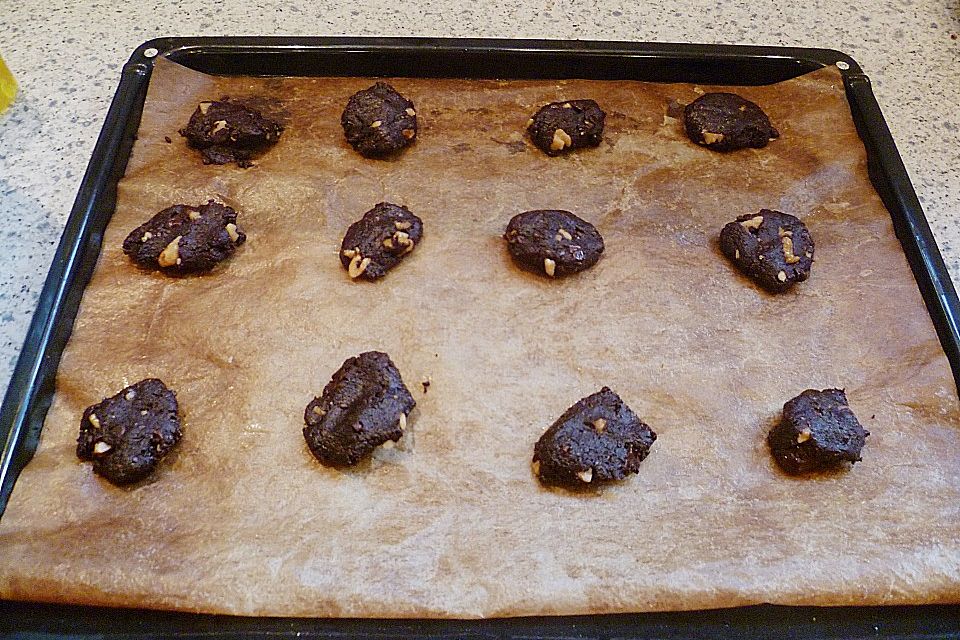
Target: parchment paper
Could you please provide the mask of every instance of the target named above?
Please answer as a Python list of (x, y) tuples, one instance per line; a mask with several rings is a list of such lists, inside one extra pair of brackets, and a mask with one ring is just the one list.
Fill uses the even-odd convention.
[[(865, 156), (834, 68), (772, 86), (737, 89), (766, 110), (783, 136), (765, 149), (720, 155), (688, 143), (677, 120), (664, 117), (671, 98), (687, 103), (709, 87), (586, 81), (391, 80), (417, 104), (421, 127), (418, 141), (395, 161), (365, 160), (346, 146), (338, 119), (347, 98), (371, 79), (215, 79), (160, 60), (155, 70), (136, 147), (59, 375), (37, 455), (22, 474), (0, 526), (0, 597), (256, 615), (473, 617), (692, 609), (764, 602), (825, 605), (960, 602), (960, 412), (948, 365), (884, 208), (867, 180)], [(402, 445), (349, 472), (324, 468), (310, 456), (301, 434), (303, 408), (346, 358), (368, 349), (386, 350), (419, 402)], [(529, 469), (533, 443), (563, 409), (608, 384), (660, 435), (637, 477), (583, 496), (540, 487)], [(184, 440), (150, 481), (120, 490), (95, 476), (73, 453), (83, 408), (148, 375), (160, 377), (177, 392), (184, 419)], [(202, 202), (218, 196), (238, 209), (249, 241), (209, 276), (176, 279), (139, 271), (120, 252), (127, 231), (170, 204)], [(775, 470), (764, 441), (784, 402), (806, 388), (845, 387), (853, 408), (870, 433), (861, 462), (848, 471), (795, 480)], [(719, 251), (715, 240), (723, 223), (765, 206), (801, 215), (817, 242), (812, 278), (783, 296), (767, 295), (737, 273)], [(608, 247), (598, 266), (578, 276), (552, 282), (513, 267), (500, 236), (511, 215), (532, 208), (566, 208), (597, 224)], [(288, 124), (281, 142), (250, 169), (204, 165), (176, 133), (200, 100), (250, 96)], [(425, 221), (425, 239), (402, 265), (378, 283), (350, 282), (335, 254), (347, 225), (382, 199), (407, 205)], [(608, 113), (604, 145), (564, 157), (548, 158), (524, 140), (525, 120), (546, 101), (593, 97)]]

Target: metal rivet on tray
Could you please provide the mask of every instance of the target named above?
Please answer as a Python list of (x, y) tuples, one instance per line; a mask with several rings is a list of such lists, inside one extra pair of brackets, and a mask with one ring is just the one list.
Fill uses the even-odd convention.
[(849, 70), (850, 67), (849, 64), (844, 61), (838, 61), (837, 60), (836, 65), (840, 70)]
[(143, 55), (148, 58), (152, 58), (158, 55), (159, 51), (155, 48), (151, 47), (144, 50)]

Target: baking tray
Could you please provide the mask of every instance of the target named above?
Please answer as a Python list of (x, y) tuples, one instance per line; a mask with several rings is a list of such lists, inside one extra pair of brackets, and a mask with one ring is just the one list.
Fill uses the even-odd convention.
[[(220, 38), (160, 38), (140, 45), (126, 64), (58, 248), (0, 412), (0, 517), (19, 473), (32, 456), (53, 395), (56, 371), (85, 287), (97, 261), (103, 232), (115, 208), (117, 183), (122, 176), (136, 136), (154, 60), (161, 56), (207, 74), (271, 76), (384, 76), (496, 78), (575, 78), (716, 84), (757, 85), (779, 82), (830, 65), (840, 67), (853, 119), (866, 148), (870, 179), (886, 205), (950, 364), (956, 382), (960, 383), (960, 302), (899, 155), (885, 123), (867, 77), (853, 59), (837, 51), (822, 49), (607, 42), (455, 39), (228, 37)], [(323, 620), (238, 617), (7, 602), (0, 602), (0, 633), (14, 637), (75, 638), (226, 637), (625, 638), (867, 638), (960, 638), (960, 606), (845, 607), (841, 608), (758, 606), (695, 612), (460, 621)]]

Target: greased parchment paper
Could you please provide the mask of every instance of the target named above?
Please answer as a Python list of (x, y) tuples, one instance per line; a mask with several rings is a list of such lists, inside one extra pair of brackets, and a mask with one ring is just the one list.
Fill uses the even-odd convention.
[[(872, 187), (837, 70), (827, 69), (776, 85), (736, 89), (765, 109), (783, 136), (767, 148), (722, 155), (692, 145), (665, 109), (671, 99), (687, 103), (708, 87), (631, 82), (396, 79), (393, 85), (416, 102), (421, 125), (418, 141), (396, 160), (361, 159), (343, 140), (338, 117), (348, 97), (371, 80), (214, 78), (160, 60), (153, 75), (139, 135), (99, 261), (62, 361), (40, 448), (20, 478), (0, 527), (0, 597), (258, 615), (470, 617), (692, 609), (764, 602), (819, 605), (956, 602), (960, 599), (960, 410), (950, 371), (889, 219)], [(372, 348), (389, 352), (419, 404), (399, 449), (379, 450), (369, 463), (347, 472), (324, 468), (311, 457), (301, 435), (303, 409), (347, 357)], [(637, 477), (583, 496), (541, 488), (530, 471), (533, 442), (567, 406), (604, 385), (614, 388), (660, 435)], [(82, 410), (126, 385), (153, 375), (177, 391), (184, 421), (183, 442), (145, 485), (120, 490), (99, 479), (73, 453)], [(127, 232), (171, 203), (201, 203), (215, 196), (238, 209), (249, 241), (210, 275), (180, 279), (139, 271), (120, 252)], [(843, 387), (870, 435), (861, 462), (846, 472), (792, 480), (774, 469), (764, 440), (783, 403), (806, 388)], [(737, 273), (720, 253), (715, 239), (724, 222), (765, 206), (802, 216), (817, 242), (812, 278), (782, 296), (767, 295)], [(511, 215), (533, 208), (565, 208), (597, 224), (608, 247), (597, 267), (555, 282), (514, 268), (500, 236)], [(287, 124), (282, 140), (253, 167), (205, 166), (177, 134), (199, 101), (225, 96), (251, 98)], [(426, 222), (424, 240), (402, 265), (377, 283), (351, 282), (335, 255), (346, 226), (382, 199), (406, 205)], [(601, 147), (550, 159), (524, 140), (524, 124), (539, 105), (569, 98), (594, 98), (609, 113)]]

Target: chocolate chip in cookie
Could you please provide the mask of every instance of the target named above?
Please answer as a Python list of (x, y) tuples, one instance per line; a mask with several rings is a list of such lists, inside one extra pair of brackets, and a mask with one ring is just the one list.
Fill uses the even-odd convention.
[(278, 141), (284, 129), (282, 125), (265, 117), (258, 111), (225, 97), (217, 101), (201, 102), (192, 115), (186, 127), (179, 130), (180, 135), (186, 137), (190, 146), (201, 151), (204, 164), (223, 164), (234, 162), (241, 167), (251, 166), (253, 157), (269, 148)]
[(561, 277), (587, 269), (598, 261), (604, 249), (603, 238), (592, 224), (567, 211), (557, 210), (535, 210), (521, 213), (511, 219), (503, 236), (507, 243), (509, 252), (517, 265), (527, 270), (553, 277)]
[(743, 215), (723, 227), (720, 236), (720, 247), (723, 253), (743, 272), (764, 288), (775, 293), (786, 291), (796, 284), (809, 279), (814, 253), (814, 242), (803, 222), (794, 216), (773, 210), (764, 209), (755, 214)]
[(594, 100), (570, 100), (551, 103), (541, 108), (528, 122), (527, 129), (535, 145), (550, 156), (555, 156), (578, 148), (598, 146), (601, 142), (606, 114)]
[(82, 417), (76, 452), (80, 460), (93, 461), (93, 471), (117, 486), (130, 484), (146, 478), (180, 439), (182, 434), (175, 394), (158, 379), (146, 379), (125, 388), (115, 395), (87, 408)]
[(354, 149), (366, 158), (379, 158), (400, 150), (413, 142), (417, 135), (418, 128), (416, 111), (413, 103), (398, 92), (390, 85), (384, 82), (377, 82), (376, 84), (355, 94), (349, 99), (341, 117), (341, 123), (347, 140)]
[(162, 210), (145, 223), (133, 230), (123, 242), (123, 251), (139, 266), (172, 274), (183, 274), (208, 271), (234, 253), (236, 246), (245, 242), (246, 236), (237, 224), (237, 213), (232, 208), (211, 200), (207, 204), (196, 207), (180, 204)]
[(534, 447), (533, 465), (535, 473), (542, 483), (577, 488), (624, 479), (629, 474), (638, 474), (640, 464), (647, 456), (657, 436), (623, 401), (615, 392), (604, 386), (600, 391), (582, 399), (565, 411), (544, 433)]
[(340, 260), (350, 277), (374, 280), (382, 277), (391, 269), (398, 265), (416, 246), (422, 238), (423, 228), (422, 220), (405, 207), (384, 202), (377, 205), (349, 227), (342, 241), (340, 253)]
[(400, 373), (387, 354), (371, 350), (346, 360), (323, 390), (321, 395), (307, 405), (304, 415), (306, 425), (303, 433), (310, 451), (323, 465), (339, 467), (355, 465), (372, 453), (375, 448), (390, 440), (396, 442), (402, 437), (407, 424), (407, 417), (416, 404), (412, 396), (402, 381)]
[(770, 140), (778, 138), (780, 134), (772, 125), (767, 115), (758, 105), (735, 94), (721, 92), (719, 93), (706, 93), (686, 106), (684, 110), (684, 126), (688, 137), (695, 143), (716, 151), (731, 151), (747, 148), (761, 148), (767, 146)]
[(838, 468), (861, 460), (861, 451), (869, 434), (862, 426), (849, 406), (845, 393), (842, 389), (808, 390), (784, 404), (781, 422), (768, 433), (768, 443), (774, 459), (783, 470), (792, 474), (801, 474), (813, 471)]

